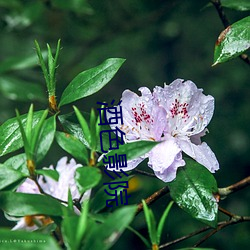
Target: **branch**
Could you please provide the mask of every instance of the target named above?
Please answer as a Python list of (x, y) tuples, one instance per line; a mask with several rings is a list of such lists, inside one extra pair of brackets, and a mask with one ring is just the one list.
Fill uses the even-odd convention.
[(169, 242), (161, 245), (160, 244), (159, 248), (164, 248), (178, 243), (194, 236), (204, 232), (212, 228), (209, 226), (202, 228), (196, 231), (184, 236)]
[[(250, 221), (250, 217), (245, 216), (245, 217), (234, 215), (231, 220), (218, 223), (218, 227), (210, 232), (199, 241), (193, 246), (195, 247), (199, 245), (205, 241), (207, 239), (217, 232), (226, 227), (233, 224), (238, 224), (238, 223)], [(212, 229), (212, 227), (208, 226), (207, 226), (189, 234), (174, 240), (164, 244), (160, 245), (159, 248), (165, 248), (183, 241), (194, 236), (202, 233)]]
[(224, 188), (219, 188), (218, 191), (219, 195), (223, 198), (224, 198), (230, 194), (234, 192), (238, 191), (250, 185), (250, 176), (247, 177), (236, 183)]
[(239, 216), (235, 215), (231, 220), (227, 221), (221, 222), (218, 227), (210, 232), (206, 235), (193, 246), (193, 247), (197, 247), (198, 246), (208, 239), (210, 237), (219, 231), (226, 227), (230, 225), (237, 224), (243, 222), (245, 222), (250, 221), (250, 217), (248, 216)]
[[(164, 187), (157, 191), (147, 198), (145, 200), (146, 204), (149, 205), (151, 204), (161, 197), (168, 193), (169, 193), (169, 189), (166, 185), (166, 187)], [(136, 215), (142, 211), (143, 209), (143, 204), (141, 203), (139, 204), (138, 204), (137, 208)]]
[[(211, 2), (215, 7), (221, 20), (225, 29), (226, 28), (231, 25), (230, 24), (230, 23), (226, 15), (225, 14), (225, 13), (221, 4), (220, 0), (211, 0)], [(239, 57), (245, 62), (249, 65), (250, 65), (250, 60), (247, 54), (241, 54)]]
[(157, 178), (155, 175), (155, 174), (147, 172), (137, 169), (134, 170), (134, 171), (142, 175), (144, 175)]

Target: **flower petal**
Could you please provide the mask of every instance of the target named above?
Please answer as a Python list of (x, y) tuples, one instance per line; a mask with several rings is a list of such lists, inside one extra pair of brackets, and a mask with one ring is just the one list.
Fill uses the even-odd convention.
[(177, 168), (185, 165), (185, 161), (182, 158), (181, 150), (176, 143), (174, 138), (173, 138), (169, 136), (169, 138), (161, 143), (155, 146), (149, 153), (149, 160), (148, 164), (154, 171), (157, 177), (165, 182), (169, 182), (175, 179), (176, 177)]
[[(113, 129), (117, 126), (127, 134), (125, 136), (127, 141), (142, 140), (159, 140), (167, 123), (166, 122), (166, 113), (165, 109), (157, 104), (153, 101), (153, 97), (149, 89), (145, 87), (139, 89), (143, 95), (139, 96), (130, 90), (125, 90), (122, 95), (122, 102), (121, 104), (123, 116), (123, 124), (119, 123), (118, 125), (111, 124), (111, 128)], [(106, 117), (110, 118), (111, 117), (108, 112)]]
[(219, 164), (217, 160), (215, 155), (207, 144), (204, 141), (202, 144), (198, 145), (193, 144), (190, 140), (178, 140), (180, 147), (183, 151), (184, 152), (195, 160), (199, 163), (204, 166), (212, 173), (219, 169)]
[[(144, 159), (148, 157), (148, 154), (143, 155), (145, 156), (141, 156), (135, 159), (127, 161), (127, 166), (126, 168), (122, 168), (123, 171), (129, 171), (137, 167)], [(112, 171), (120, 172), (120, 169), (109, 168), (107, 164), (107, 170)]]
[(164, 88), (159, 87), (155, 87), (153, 94), (154, 98), (157, 103), (165, 108), (168, 114), (170, 130), (173, 136), (180, 135), (184, 135), (189, 136), (197, 134), (204, 130), (210, 121), (212, 117), (214, 110), (214, 98), (208, 94), (207, 96), (202, 93), (203, 89), (198, 89), (195, 84), (191, 81), (185, 81), (181, 79), (177, 79), (169, 85), (164, 86)]
[(40, 192), (35, 182), (32, 180), (28, 178), (17, 188), (17, 190), (15, 191), (22, 193), (38, 194), (40, 194)]
[(79, 198), (80, 194), (77, 188), (76, 183), (74, 177), (76, 169), (82, 165), (76, 163), (74, 159), (70, 160), (68, 164), (67, 159), (67, 157), (62, 157), (58, 162), (56, 168), (59, 174), (59, 177), (58, 182), (48, 177), (44, 177), (45, 181), (43, 181), (41, 177), (41, 179), (39, 179), (39, 184), (41, 185), (45, 192), (51, 195), (56, 198), (66, 201), (67, 201), (68, 197), (68, 190), (70, 189), (72, 196), (73, 199)]

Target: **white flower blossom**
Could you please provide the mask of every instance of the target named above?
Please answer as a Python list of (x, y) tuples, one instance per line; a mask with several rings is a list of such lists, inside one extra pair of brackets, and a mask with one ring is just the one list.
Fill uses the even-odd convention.
[[(146, 158), (149, 158), (148, 166), (153, 169), (157, 177), (165, 182), (169, 182), (175, 179), (178, 167), (184, 166), (185, 162), (182, 156), (182, 151), (207, 168), (212, 173), (219, 169), (219, 164), (214, 154), (210, 148), (205, 142), (201, 142), (201, 137), (205, 135), (207, 126), (211, 119), (214, 111), (214, 98), (209, 95), (207, 96), (202, 93), (203, 89), (198, 89), (192, 81), (185, 81), (178, 79), (168, 85), (162, 87), (155, 86), (152, 94), (147, 87), (140, 88), (142, 95), (140, 96), (129, 90), (125, 90), (122, 95), (123, 124), (111, 125), (112, 130), (117, 126), (125, 133), (125, 140), (127, 143), (139, 140), (144, 140), (163, 141), (156, 146), (148, 153), (140, 157), (128, 162), (128, 167), (122, 170), (127, 171), (133, 169)], [(108, 113), (108, 118), (112, 117)]]
[[(82, 165), (76, 163), (74, 159), (72, 159), (67, 163), (67, 157), (64, 157), (59, 160), (55, 169), (52, 165), (48, 168), (43, 169), (48, 169), (55, 170), (59, 173), (59, 177), (58, 181), (46, 176), (40, 176), (38, 179), (38, 183), (45, 193), (63, 201), (68, 201), (68, 190), (70, 190), (73, 199), (79, 199), (80, 195), (79, 191), (78, 191), (74, 177), (76, 169)], [(52, 222), (48, 217), (40, 216), (25, 216), (20, 219), (17, 224), (12, 230), (20, 230), (33, 231), (39, 228), (36, 224), (40, 224), (42, 225), (46, 224), (45, 225)], [(28, 178), (15, 190), (22, 193), (41, 194), (35, 182)], [(82, 202), (90, 197), (91, 190), (87, 190), (84, 194), (80, 202)], [(35, 225), (33, 222), (35, 219), (36, 223)]]

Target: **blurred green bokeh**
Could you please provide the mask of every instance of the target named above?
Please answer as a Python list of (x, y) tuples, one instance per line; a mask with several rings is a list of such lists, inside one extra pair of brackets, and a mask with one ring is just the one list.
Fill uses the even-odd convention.
[[(224, 187), (240, 180), (250, 174), (250, 133), (249, 129), (250, 119), (250, 101), (249, 66), (237, 58), (227, 63), (212, 67), (214, 44), (223, 27), (214, 7), (203, 8), (209, 1), (153, 0), (107, 0), (103, 1), (93, 0), (0, 0), (0, 27), (1, 31), (0, 42), (0, 124), (15, 115), (14, 111), (17, 107), (21, 113), (26, 113), (30, 104), (30, 100), (34, 100), (36, 111), (46, 107), (45, 97), (46, 93), (42, 72), (38, 66), (22, 69), (22, 65), (16, 68), (1, 68), (9, 59), (35, 57), (34, 42), (35, 38), (44, 50), (48, 42), (52, 48), (56, 47), (57, 39), (61, 39), (63, 47), (59, 56), (59, 67), (57, 73), (57, 93), (58, 99), (67, 85), (79, 72), (97, 65), (108, 58), (115, 57), (125, 58), (126, 62), (112, 81), (100, 92), (75, 103), (78, 108), (88, 112), (91, 107), (97, 108), (96, 102), (104, 100), (109, 102), (113, 99), (119, 100), (124, 89), (136, 90), (143, 85), (153, 89), (154, 86), (172, 82), (176, 78), (190, 79), (203, 89), (205, 94), (215, 96), (216, 104), (214, 116), (208, 128), (210, 132), (204, 139), (214, 151), (220, 163), (220, 170), (215, 175), (219, 187)], [(249, 247), (250, 224), (246, 223), (230, 227), (220, 232), (207, 241), (204, 246), (227, 250), (242, 249)], [(170, 213), (162, 239), (165, 242), (193, 231), (204, 225), (195, 221), (175, 206)], [(250, 215), (249, 192), (244, 190), (230, 196), (227, 200), (221, 202), (221, 206), (236, 214)], [(155, 180), (149, 177), (140, 177), (141, 186), (139, 190), (132, 194), (131, 202), (138, 202), (164, 185), (160, 180)], [(9, 82), (20, 81), (20, 87), (27, 88), (26, 83), (44, 89), (44, 95), (39, 92), (36, 97), (32, 96), (26, 101), (8, 92)], [(127, 231), (112, 249), (145, 249), (136, 237)], [(41, 166), (46, 166), (57, 161), (64, 153), (54, 142), (54, 146)], [(159, 217), (169, 202), (168, 198), (162, 198), (151, 207)], [(226, 13), (232, 23), (250, 14), (249, 12), (238, 12), (226, 9)], [(144, 218), (141, 213), (133, 223), (134, 227), (147, 235)], [(178, 247), (191, 246), (196, 240), (192, 239), (187, 243), (179, 244)], [(66, 113), (73, 111), (73, 107), (69, 105), (61, 110)], [(34, 64), (34, 58), (27, 61)], [(147, 170), (145, 162), (141, 167)]]

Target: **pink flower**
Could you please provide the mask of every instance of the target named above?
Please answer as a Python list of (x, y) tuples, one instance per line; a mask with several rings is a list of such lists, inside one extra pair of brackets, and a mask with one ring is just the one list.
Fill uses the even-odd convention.
[(165, 85), (163, 88), (156, 86), (152, 93), (145, 87), (139, 89), (143, 95), (140, 96), (126, 89), (122, 94), (123, 124), (113, 125), (110, 127), (118, 126), (122, 131), (126, 133), (125, 140), (127, 143), (139, 140), (144, 140), (163, 141), (156, 146), (148, 153), (143, 156), (128, 162), (128, 166), (126, 170), (130, 170), (134, 168), (146, 158), (149, 158), (148, 166), (153, 169), (157, 177), (165, 182), (169, 182), (175, 179), (178, 167), (184, 166), (185, 162), (182, 157), (182, 151), (204, 166), (212, 173), (219, 169), (219, 164), (213, 152), (205, 142), (201, 142), (201, 136), (205, 135), (207, 126), (212, 117), (214, 109), (214, 98), (209, 95), (207, 96), (202, 93), (202, 89), (198, 89), (193, 82), (177, 79), (169, 85)]
[[(61, 200), (66, 201), (68, 200), (68, 190), (70, 190), (73, 199), (77, 199), (81, 196), (77, 188), (76, 183), (74, 179), (75, 172), (78, 167), (81, 167), (81, 165), (76, 163), (74, 159), (70, 159), (69, 163), (67, 157), (64, 157), (59, 160), (55, 169), (52, 165), (47, 169), (55, 170), (59, 173), (59, 177), (58, 181), (55, 180), (46, 176), (39, 176), (38, 182), (41, 187), (45, 193), (50, 195)], [(32, 218), (29, 216), (25, 216), (19, 220), (16, 226), (11, 230), (22, 230), (33, 231), (39, 228), (34, 224), (32, 220), (36, 220), (36, 223), (42, 225), (49, 222), (48, 218), (43, 216), (31, 216), (35, 218)], [(18, 192), (24, 193), (41, 194), (35, 182), (28, 178), (15, 190)], [(80, 202), (82, 202), (89, 198), (91, 190), (87, 190), (89, 191), (85, 192)]]

